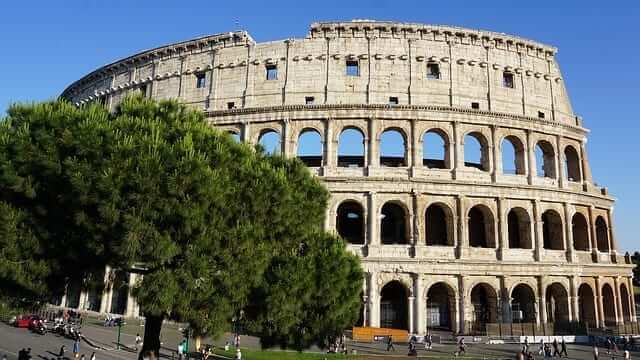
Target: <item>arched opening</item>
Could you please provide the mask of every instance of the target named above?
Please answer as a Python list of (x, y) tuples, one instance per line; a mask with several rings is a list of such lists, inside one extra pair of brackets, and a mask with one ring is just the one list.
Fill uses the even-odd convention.
[(581, 174), (580, 159), (577, 151), (570, 145), (565, 148), (565, 167), (567, 179), (569, 181), (578, 182), (582, 181)]
[(542, 214), (543, 232), (543, 246), (545, 249), (556, 250), (564, 250), (563, 231), (563, 227), (562, 220), (559, 214), (555, 211), (551, 210), (547, 210)]
[(622, 315), (624, 323), (632, 321), (631, 320), (631, 310), (629, 293), (625, 284), (621, 284), (620, 287), (620, 294), (622, 306)]
[(508, 221), (508, 230), (509, 248), (514, 249), (531, 249), (532, 247), (531, 235), (530, 220), (529, 216), (526, 210), (522, 208), (513, 208), (508, 214), (507, 223)]
[(524, 146), (520, 140), (521, 139), (511, 135), (504, 138), (501, 145), (502, 150), (502, 154), (503, 174), (511, 174), (522, 175), (526, 174)]
[(405, 139), (402, 133), (399, 130), (391, 129), (383, 132), (380, 137), (380, 166), (395, 167), (407, 166), (406, 157), (406, 148)]
[(608, 227), (606, 222), (602, 216), (598, 216), (596, 220), (596, 232), (597, 246), (599, 251), (604, 252), (609, 252), (609, 240)]
[(579, 320), (583, 323), (591, 327), (597, 326), (596, 320), (596, 316), (595, 297), (592, 288), (587, 284), (582, 284), (578, 290), (579, 316)]
[(401, 206), (392, 202), (388, 202), (383, 205), (381, 213), (381, 242), (386, 245), (397, 244), (408, 244), (407, 233), (407, 219), (405, 209)]
[(486, 207), (482, 205), (476, 205), (469, 210), (468, 217), (468, 231), (469, 245), (472, 247), (491, 248), (495, 248), (495, 241), (494, 220), (491, 211)]
[(432, 204), (427, 208), (425, 216), (425, 222), (426, 244), (429, 246), (453, 246), (453, 240), (449, 234), (450, 226), (451, 222), (448, 215), (449, 209), (445, 209), (444, 205), (440, 204)]
[(320, 133), (313, 129), (305, 129), (300, 134), (298, 138), (297, 149), (297, 156), (307, 167), (321, 167), (323, 158), (322, 154), (323, 150), (322, 139)]
[(235, 143), (239, 143), (241, 142), (241, 138), (239, 133), (234, 131), (228, 131), (228, 133), (232, 138)]
[(445, 283), (439, 282), (430, 287), (427, 294), (427, 327), (431, 329), (452, 330), (453, 326), (454, 313), (455, 309), (455, 293), (453, 289)]
[(589, 227), (586, 218), (580, 213), (575, 213), (572, 219), (572, 226), (573, 242), (575, 250), (583, 251), (587, 251), (590, 249), (589, 242)]
[(109, 312), (113, 314), (117, 314), (124, 315), (126, 311), (127, 305), (128, 296), (129, 288), (129, 274), (123, 271), (118, 270), (116, 272), (114, 280), (112, 284), (113, 289), (112, 291), (111, 308)]
[(548, 142), (543, 140), (538, 142), (535, 148), (536, 164), (536, 172), (537, 176), (542, 177), (551, 178), (556, 179), (555, 160), (555, 154), (553, 146)]
[(66, 304), (62, 304), (69, 308), (78, 308), (80, 304), (81, 289), (82, 285), (80, 280), (72, 280), (67, 284), (66, 295)]
[(338, 167), (364, 167), (365, 151), (365, 142), (364, 135), (358, 128), (347, 128), (340, 133), (338, 148)]
[(602, 299), (604, 314), (605, 326), (612, 326), (616, 324), (615, 301), (613, 290), (609, 284), (604, 284), (602, 288)]
[(391, 281), (382, 288), (380, 306), (380, 323), (381, 327), (386, 328), (403, 329), (408, 330), (408, 290), (403, 284), (398, 281)]
[(430, 168), (443, 169), (450, 168), (449, 161), (448, 143), (446, 135), (439, 130), (430, 130), (423, 135), (423, 166)]
[(562, 284), (558, 283), (553, 283), (547, 287), (545, 300), (546, 302), (547, 321), (551, 323), (565, 323), (569, 321), (569, 308), (568, 293)]
[(349, 243), (354, 244), (364, 244), (365, 240), (365, 232), (364, 209), (360, 203), (353, 201), (345, 201), (339, 205), (337, 210), (336, 227), (339, 235)]
[(486, 332), (486, 324), (491, 323), (497, 323), (497, 294), (493, 287), (485, 283), (481, 283), (474, 286), (471, 292), (471, 303), (473, 312), (472, 317), (473, 328), (474, 332)]
[(518, 284), (513, 290), (511, 296), (511, 306), (512, 318), (514, 323), (532, 323), (536, 322), (535, 294), (531, 287), (525, 284)]
[(478, 132), (473, 132), (466, 135), (464, 139), (464, 161), (466, 167), (476, 168), (483, 171), (490, 171), (488, 151), (488, 143), (484, 136)]
[(262, 132), (259, 138), (258, 142), (262, 147), (267, 154), (273, 155), (280, 154), (282, 150), (281, 139), (279, 133), (271, 129), (267, 129)]

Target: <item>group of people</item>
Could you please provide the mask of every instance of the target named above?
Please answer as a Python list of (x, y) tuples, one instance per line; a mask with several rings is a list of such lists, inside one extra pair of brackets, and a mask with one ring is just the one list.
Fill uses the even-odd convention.
[(340, 337), (336, 337), (333, 341), (329, 341), (328, 353), (337, 353), (348, 354), (348, 351), (346, 343), (346, 337), (344, 334)]

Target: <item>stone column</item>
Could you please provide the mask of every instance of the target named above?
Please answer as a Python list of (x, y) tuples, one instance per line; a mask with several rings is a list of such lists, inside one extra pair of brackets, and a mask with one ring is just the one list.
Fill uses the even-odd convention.
[(594, 212), (595, 208), (592, 204), (589, 208), (589, 224), (591, 236), (591, 242), (592, 252), (596, 257), (600, 262), (599, 255), (599, 251), (597, 241), (597, 233), (595, 221), (595, 217)]
[(421, 335), (426, 335), (426, 304), (424, 282), (420, 274), (416, 274), (414, 281), (415, 286), (416, 306), (416, 332)]
[(587, 153), (586, 148), (586, 138), (580, 143), (581, 161), (581, 168), (583, 179), (583, 183), (589, 184), (593, 183), (592, 176), (589, 166)]
[(78, 306), (78, 310), (86, 310), (88, 306), (87, 307), (88, 299), (88, 293), (87, 289), (83, 286), (81, 288), (79, 303)]
[(527, 146), (528, 164), (527, 172), (528, 176), (528, 184), (533, 185), (536, 174), (536, 169), (537, 167), (535, 153), (535, 145), (533, 142), (531, 134), (531, 130), (527, 130), (526, 133)]
[(556, 160), (556, 167), (558, 179), (559, 187), (563, 188), (567, 187), (567, 181), (564, 172), (564, 153), (561, 146), (561, 136), (557, 134), (556, 139), (556, 150), (557, 155)]
[(101, 302), (99, 310), (100, 313), (105, 313), (110, 312), (110, 301), (111, 287), (109, 283), (109, 279), (111, 268), (108, 264), (105, 268), (104, 279), (104, 287), (103, 292), (101, 298)]
[[(421, 152), (419, 147), (420, 141), (416, 129), (416, 120), (412, 118), (411, 123), (411, 133), (407, 135), (409, 137), (407, 147), (407, 151), (410, 151), (411, 157), (408, 156), (407, 166), (411, 167), (413, 169), (417, 167), (423, 165), (419, 158)], [(413, 175), (413, 170), (412, 171), (412, 177)]]
[(565, 233), (565, 242), (566, 255), (569, 262), (574, 262), (577, 260), (575, 254), (575, 250), (573, 242), (573, 233), (571, 217), (572, 217), (571, 204), (567, 202), (564, 203)]
[(492, 175), (492, 181), (496, 183), (498, 176), (503, 174), (501, 146), (498, 142), (496, 131), (496, 125), (491, 126), (491, 146), (488, 147), (490, 162), (489, 170)]
[(377, 280), (377, 272), (370, 272), (369, 275), (369, 307), (370, 319), (369, 323), (371, 327), (380, 327), (380, 303), (379, 305), (380, 298)]
[(536, 261), (541, 261), (544, 251), (543, 228), (543, 224), (540, 211), (540, 201), (537, 199), (533, 201), (533, 212), (534, 218), (533, 220), (535, 237), (535, 253), (534, 253)]
[(330, 169), (336, 167), (337, 157), (337, 148), (336, 143), (334, 139), (334, 126), (333, 121), (330, 117), (325, 120), (324, 153), (323, 164), (324, 168), (323, 171), (323, 175), (327, 175), (330, 174)]
[(377, 131), (378, 119), (370, 118), (368, 122), (369, 126), (369, 131), (368, 136), (369, 140), (368, 153), (368, 167), (369, 169), (368, 174), (371, 175), (371, 168), (376, 168), (380, 166), (379, 159), (379, 152)]
[(629, 296), (630, 310), (631, 322), (637, 322), (636, 308), (634, 292), (633, 279), (632, 277), (628, 277), (627, 280), (627, 284)]
[[(362, 299), (363, 303), (363, 327), (367, 327), (370, 326), (369, 311), (368, 312), (369, 304), (369, 297), (368, 295), (363, 295)], [(366, 290), (365, 289), (365, 294), (366, 294)]]
[(622, 305), (622, 301), (620, 289), (620, 282), (619, 277), (615, 276), (614, 279), (615, 292), (614, 293), (616, 299), (615, 304), (616, 302), (616, 324), (620, 324), (624, 323), (624, 309)]
[(573, 274), (570, 278), (570, 298), (572, 301), (568, 304), (571, 306), (573, 314), (573, 321), (583, 321), (583, 319), (580, 319), (579, 308), (578, 284), (578, 277)]
[(461, 311), (462, 308), (463, 310), (463, 306), (462, 302), (464, 301), (462, 296), (461, 296), (459, 292), (458, 291), (455, 295), (454, 306), (455, 307), (454, 312), (454, 318), (455, 323), (453, 329), (456, 334), (460, 334), (462, 332), (461, 325), (462, 320), (460, 315)]
[(545, 286), (546, 282), (546, 278), (543, 276), (538, 276), (539, 302), (539, 310), (538, 323), (542, 322), (545, 325), (548, 321), (548, 317), (546, 303), (546, 288)]
[(129, 276), (128, 286), (127, 293), (127, 303), (125, 312), (125, 316), (128, 317), (134, 317), (135, 310), (136, 306), (136, 300), (133, 296), (132, 293), (132, 289), (135, 285), (136, 281), (136, 274), (130, 273)]
[(610, 208), (607, 212), (607, 218), (609, 233), (609, 245), (610, 253), (615, 255), (616, 253), (617, 255), (618, 246), (617, 239), (615, 235), (613, 221), (612, 216), (613, 208)]
[(281, 151), (285, 158), (295, 157), (297, 154), (293, 153), (292, 144), (291, 123), (290, 119), (284, 119), (282, 127), (281, 146)]
[(415, 308), (415, 297), (411, 295), (411, 296), (408, 297), (408, 302), (409, 328), (409, 332), (410, 334), (414, 334), (416, 333), (414, 321), (415, 317), (414, 306)]
[(242, 130), (241, 138), (242, 142), (247, 143), (249, 143), (251, 140), (250, 129), (250, 123), (247, 121), (246, 121), (242, 123)]
[(411, 244), (414, 248), (414, 256), (417, 256), (416, 247), (427, 244), (420, 239), (420, 232), (419, 230), (421, 222), (421, 216), (417, 213), (419, 212), (418, 207), (419, 195), (414, 189), (411, 194), (412, 204), (412, 213), (411, 220), (412, 218), (411, 225), (412, 225), (411, 234), (412, 239)]
[(466, 253), (468, 249), (469, 244), (467, 226), (467, 219), (466, 198), (462, 195), (458, 195), (456, 199), (457, 205), (457, 237), (455, 245), (457, 249), (457, 258), (464, 258)]
[(461, 132), (459, 123), (457, 121), (453, 123), (453, 137), (452, 141), (454, 150), (453, 153), (452, 166), (453, 164), (453, 173), (454, 179), (460, 179), (460, 172), (464, 170), (464, 138)]
[(599, 277), (596, 277), (596, 303), (598, 327), (604, 327), (606, 319), (605, 318), (603, 304), (602, 290), (601, 277), (597, 276)]
[(504, 253), (508, 246), (508, 225), (506, 211), (505, 213), (506, 201), (504, 197), (499, 197), (497, 204), (498, 212), (497, 216), (498, 220), (498, 256), (499, 260), (504, 260)]
[(457, 325), (458, 329), (457, 333), (464, 332), (465, 328), (466, 312), (467, 299), (466, 294), (466, 289), (468, 285), (468, 277), (464, 276), (459, 276), (459, 287), (458, 291), (459, 301), (457, 302), (458, 306), (456, 313), (458, 317)]
[(367, 211), (368, 215), (368, 224), (369, 234), (367, 244), (371, 246), (376, 246), (380, 245), (380, 240), (377, 229), (378, 229), (379, 212), (377, 208), (376, 193), (372, 191), (368, 192), (369, 198), (369, 202)]

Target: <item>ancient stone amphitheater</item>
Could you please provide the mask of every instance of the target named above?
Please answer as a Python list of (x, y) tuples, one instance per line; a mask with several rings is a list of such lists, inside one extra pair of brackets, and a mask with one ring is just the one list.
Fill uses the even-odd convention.
[[(613, 198), (593, 181), (586, 150), (588, 131), (573, 111), (553, 47), (511, 35), (446, 26), (356, 20), (313, 24), (306, 38), (257, 43), (244, 31), (202, 37), (141, 52), (98, 69), (69, 86), (61, 96), (80, 106), (96, 100), (113, 109), (125, 95), (136, 91), (155, 99), (177, 99), (204, 112), (212, 125), (233, 133), (239, 141), (264, 144), (269, 150), (301, 158), (332, 192), (325, 225), (348, 241), (350, 250), (361, 257), (366, 274), (361, 323), (366, 326), (405, 329), (418, 335), (436, 329), (461, 333), (556, 333), (597, 328), (627, 328), (636, 322), (630, 260), (619, 253), (612, 222)], [(79, 289), (65, 305), (135, 315), (135, 302), (107, 287), (105, 294), (90, 295)]]

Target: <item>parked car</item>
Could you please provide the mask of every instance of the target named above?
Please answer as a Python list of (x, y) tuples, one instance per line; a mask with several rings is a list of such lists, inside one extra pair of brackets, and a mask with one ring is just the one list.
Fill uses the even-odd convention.
[(40, 318), (36, 315), (22, 315), (17, 317), (15, 322), (14, 325), (19, 328), (29, 328), (32, 321)]

